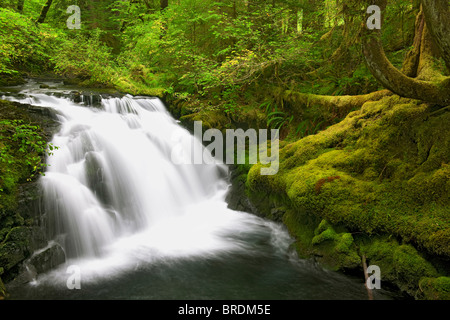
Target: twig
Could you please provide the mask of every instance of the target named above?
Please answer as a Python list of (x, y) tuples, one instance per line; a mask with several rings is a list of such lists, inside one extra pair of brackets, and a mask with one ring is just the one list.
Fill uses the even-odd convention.
[(362, 260), (364, 272), (365, 280), (365, 286), (367, 290), (368, 294), (368, 296), (369, 300), (373, 300), (373, 296), (372, 291), (367, 285), (368, 277), (367, 269), (366, 258), (364, 254), (362, 256)]

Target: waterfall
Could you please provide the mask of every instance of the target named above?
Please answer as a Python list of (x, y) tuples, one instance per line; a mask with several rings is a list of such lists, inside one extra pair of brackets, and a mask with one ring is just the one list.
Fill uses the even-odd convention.
[[(171, 158), (175, 135), (178, 139), (182, 131), (187, 142), (197, 143), (188, 131), (182, 129), (170, 115), (159, 99), (125, 97), (121, 98), (106, 98), (101, 100), (102, 108), (85, 108), (64, 99), (43, 95), (34, 95), (34, 99), (57, 110), (62, 126), (60, 132), (54, 136), (52, 143), (59, 148), (48, 159), (48, 169), (41, 181), (43, 186), (44, 210), (51, 215), (50, 228), (51, 233), (60, 238), (68, 257), (100, 256), (103, 247), (126, 234), (131, 234), (151, 227), (167, 219), (181, 216), (187, 206), (207, 198), (208, 194), (223, 187), (223, 182), (219, 178), (220, 171), (225, 169), (217, 165), (198, 165), (184, 166), (174, 165)], [(192, 143), (187, 143), (180, 145), (191, 149)]]
[(40, 182), (42, 186), (42, 211), (46, 216), (49, 238), (61, 244), (69, 260), (103, 261), (103, 265), (123, 264), (160, 257), (210, 254), (230, 250), (244, 250), (248, 244), (243, 235), (275, 233), (288, 246), (290, 239), (277, 225), (246, 213), (229, 210), (225, 201), (228, 185), (224, 177), (227, 172), (227, 166), (213, 161), (203, 164), (177, 164), (183, 161), (173, 161), (174, 149), (184, 148), (189, 155), (194, 147), (204, 151), (203, 144), (173, 118), (159, 99), (155, 98), (126, 96), (101, 98), (95, 105), (90, 105), (91, 98), (72, 99), (41, 93), (30, 93), (25, 97), (8, 99), (53, 109), (61, 124), (59, 132), (53, 136), (52, 144), (58, 148), (47, 159), (48, 167)]
[(92, 95), (53, 89), (42, 90), (32, 82), (23, 87), (19, 92), (2, 95), (2, 99), (48, 108), (59, 119), (60, 127), (51, 142), (56, 148), (48, 158), (45, 174), (39, 180), (42, 192), (40, 210), (48, 235), (48, 245), (34, 253), (39, 254), (54, 246), (60, 246), (66, 257), (66, 262), (45, 273), (33, 274), (32, 281), (12, 290), (15, 299), (106, 299), (197, 299), (214, 298), (253, 299), (352, 298), (367, 297), (365, 287), (358, 281), (344, 279), (341, 275), (320, 269), (311, 261), (298, 259), (292, 249), (293, 240), (282, 225), (245, 212), (230, 210), (225, 200), (228, 188), (227, 167), (216, 161), (203, 161), (199, 164), (188, 164), (183, 156), (196, 150), (209, 157), (199, 138), (180, 126), (159, 99), (146, 97)]

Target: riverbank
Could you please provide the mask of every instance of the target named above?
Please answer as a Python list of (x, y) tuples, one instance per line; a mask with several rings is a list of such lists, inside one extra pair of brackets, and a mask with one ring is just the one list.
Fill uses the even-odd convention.
[[(368, 102), (359, 110), (352, 112), (342, 121), (316, 134), (297, 140), (287, 139), (280, 142), (280, 172), (273, 176), (259, 176), (260, 165), (237, 165), (231, 172), (232, 189), (228, 198), (229, 208), (250, 212), (285, 224), (296, 240), (295, 247), (301, 257), (314, 259), (328, 268), (350, 274), (363, 276), (362, 261), (380, 267), (383, 287), (393, 287), (417, 299), (449, 299), (448, 256), (448, 200), (448, 149), (450, 136), (447, 126), (449, 113), (444, 110), (434, 110), (432, 106), (394, 96), (388, 96), (378, 101)], [(258, 108), (245, 107), (233, 112), (232, 118), (221, 110), (208, 109), (189, 101), (175, 101), (169, 96), (165, 96), (168, 108), (187, 128), (195, 121), (203, 121), (205, 128), (261, 128), (266, 126), (265, 114)], [(3, 237), (2, 248), (21, 230), (30, 230), (32, 219), (17, 220), (1, 232), (9, 237)], [(19, 256), (8, 255), (17, 258), (7, 272), (15, 275), (15, 269), (31, 252), (29, 243), (24, 243)], [(17, 111), (17, 106), (3, 101), (5, 108)], [(24, 194), (19, 192), (11, 203), (19, 203)], [(25, 213), (16, 215), (12, 210), (9, 215), (31, 218)], [(22, 115), (11, 113), (14, 118), (26, 117)], [(27, 231), (19, 239), (29, 238)], [(44, 129), (49, 124), (42, 123)]]
[[(280, 146), (280, 172), (272, 176), (259, 175), (261, 165), (239, 165), (232, 175), (233, 189), (229, 204), (235, 209), (248, 210), (270, 219), (283, 222), (296, 240), (296, 249), (302, 257), (313, 258), (332, 269), (354, 274), (363, 274), (363, 259), (369, 265), (376, 265), (380, 267), (383, 284), (392, 285), (415, 299), (450, 299), (449, 257), (450, 239), (449, 203), (450, 185), (450, 132), (448, 126), (450, 115), (447, 109), (436, 109), (431, 105), (395, 96), (388, 96), (378, 101), (369, 101), (358, 110), (352, 112), (340, 122), (316, 134), (295, 141), (281, 141)], [(204, 109), (182, 117), (186, 120), (203, 121), (223, 129), (230, 125), (230, 119), (217, 111), (209, 112)], [(252, 114), (246, 114), (252, 124), (263, 122), (254, 109)]]
[(19, 272), (23, 261), (30, 257), (34, 251), (46, 245), (45, 233), (40, 226), (36, 203), (40, 196), (37, 181), (38, 177), (42, 174), (45, 168), (46, 147), (58, 125), (49, 109), (26, 105), (0, 100), (0, 146), (1, 150), (0, 173), (0, 278), (0, 297), (4, 297), (6, 292), (2, 282), (10, 282)]

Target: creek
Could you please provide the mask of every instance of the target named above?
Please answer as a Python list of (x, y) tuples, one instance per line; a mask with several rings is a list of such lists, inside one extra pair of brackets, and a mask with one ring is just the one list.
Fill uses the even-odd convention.
[[(105, 94), (75, 96), (66, 90), (39, 88), (38, 84), (32, 82), (18, 90), (4, 93), (2, 99), (50, 108), (60, 123), (60, 130), (51, 141), (56, 148), (48, 159), (48, 168), (39, 182), (42, 190), (41, 213), (46, 216), (46, 230), (49, 242), (59, 244), (65, 252), (66, 263), (36, 277), (29, 283), (10, 289), (10, 299), (296, 299), (368, 299), (363, 277), (354, 277), (325, 269), (311, 260), (298, 258), (292, 246), (293, 241), (283, 225), (248, 213), (229, 209), (225, 200), (229, 188), (228, 167), (217, 162), (197, 164), (175, 164), (172, 157), (174, 148), (190, 148), (193, 144), (204, 148), (199, 141), (173, 118), (159, 99), (148, 97), (116, 96)], [(383, 290), (374, 290), (375, 299), (395, 299), (395, 295)], [(69, 270), (77, 270), (79, 286), (74, 288), (68, 285), (74, 275)]]

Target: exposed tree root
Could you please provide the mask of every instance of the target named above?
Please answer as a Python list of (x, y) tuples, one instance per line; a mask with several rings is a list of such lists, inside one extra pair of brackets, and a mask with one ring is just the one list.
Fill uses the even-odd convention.
[(290, 104), (290, 110), (294, 113), (301, 114), (305, 107), (318, 106), (322, 107), (327, 110), (333, 110), (340, 116), (344, 116), (352, 110), (360, 108), (365, 103), (369, 101), (378, 101), (384, 97), (392, 95), (392, 92), (388, 90), (377, 91), (369, 94), (353, 96), (329, 96), (310, 94), (286, 90), (278, 97)]
[[(427, 31), (423, 30), (420, 52), (419, 63), (417, 73), (422, 75), (420, 78), (428, 79), (428, 81), (410, 77), (406, 75), (392, 65), (386, 56), (381, 41), (381, 34), (380, 30), (370, 30), (366, 29), (365, 34), (362, 38), (363, 53), (365, 57), (368, 68), (377, 80), (386, 88), (403, 97), (425, 101), (445, 106), (450, 105), (450, 77), (441, 77), (437, 80), (435, 73), (429, 71), (431, 68), (432, 57), (430, 43), (426, 36)], [(383, 10), (386, 6), (386, 0), (372, 0), (371, 3), (379, 5)], [(426, 19), (424, 29), (429, 25), (433, 25), (431, 29), (435, 28), (436, 21)], [(440, 52), (443, 56), (449, 52)]]

